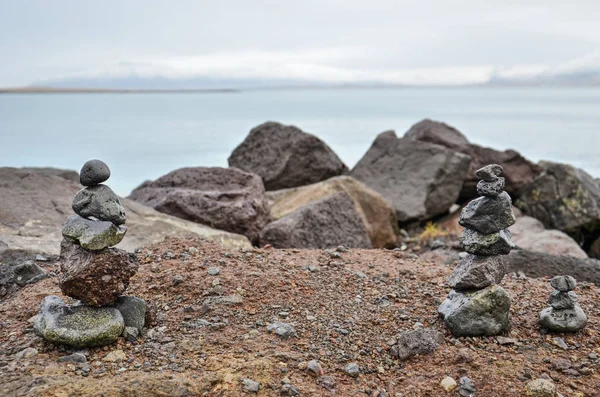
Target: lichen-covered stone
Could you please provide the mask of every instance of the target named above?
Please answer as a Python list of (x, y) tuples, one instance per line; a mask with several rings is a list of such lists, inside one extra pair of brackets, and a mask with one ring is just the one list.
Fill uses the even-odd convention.
[(572, 309), (567, 309), (557, 310), (551, 307), (549, 307), (541, 311), (539, 322), (542, 327), (554, 332), (575, 332), (585, 327), (587, 323), (587, 317), (580, 306), (576, 304)]
[(112, 222), (116, 225), (121, 225), (125, 223), (126, 219), (126, 215), (125, 210), (118, 197), (108, 186), (101, 184), (82, 189), (76, 194), (73, 200), (72, 207), (74, 212), (84, 218), (88, 218), (93, 217), (99, 220)]
[(84, 304), (92, 306), (104, 306), (110, 304), (123, 294), (129, 284), (129, 280), (137, 271), (138, 267), (135, 255), (116, 248), (108, 248), (98, 251), (88, 251), (63, 239), (61, 244), (60, 265), (61, 275), (59, 281), (59, 286), (65, 295), (81, 300)]
[(47, 296), (41, 304), (38, 315), (34, 324), (34, 332), (39, 336), (51, 342), (70, 346), (78, 348), (108, 345), (115, 342), (124, 330), (123, 318), (118, 310), (108, 307), (95, 308), (86, 306), (67, 306), (58, 296)]
[(96, 221), (83, 218), (78, 215), (70, 215), (67, 219), (63, 227), (62, 232), (64, 238), (71, 242), (79, 245), (86, 250), (99, 250), (116, 245), (123, 239), (127, 231), (127, 227), (123, 225), (117, 226), (110, 222), (106, 221)]
[(446, 325), (454, 336), (488, 336), (501, 334), (509, 329), (509, 322), (510, 298), (504, 289), (497, 285), (494, 285), (481, 290), (470, 292), (460, 292), (452, 290), (446, 300), (439, 306), (438, 311), (443, 318)]
[(460, 237), (460, 241), (465, 251), (475, 255), (507, 255), (515, 246), (509, 230), (505, 229), (495, 233), (487, 234), (482, 234), (474, 230), (469, 229), (465, 229)]
[(467, 228), (475, 230), (483, 234), (489, 234), (498, 232), (511, 226), (515, 223), (516, 219), (512, 209), (511, 200), (510, 196), (505, 191), (497, 197), (481, 197), (472, 201), (463, 209), (459, 220), (459, 224)]
[(450, 287), (457, 290), (472, 289), (481, 289), (493, 284), (499, 284), (507, 271), (501, 256), (478, 256), (470, 254), (460, 260), (453, 272), (449, 280)]
[(497, 197), (504, 190), (505, 186), (505, 178), (501, 177), (489, 182), (482, 180), (478, 182), (476, 187), (477, 193), (481, 196), (493, 197)]

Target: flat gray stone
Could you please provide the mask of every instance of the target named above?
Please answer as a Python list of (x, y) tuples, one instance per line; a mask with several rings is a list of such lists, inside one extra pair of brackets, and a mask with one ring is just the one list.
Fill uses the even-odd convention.
[(79, 348), (109, 345), (115, 342), (122, 333), (124, 328), (123, 318), (118, 310), (108, 307), (95, 308), (86, 306), (67, 306), (58, 296), (47, 296), (41, 304), (38, 315), (34, 324), (34, 332), (39, 336), (50, 342)]
[(82, 189), (76, 194), (73, 200), (72, 207), (74, 212), (84, 218), (88, 218), (93, 217), (99, 220), (111, 222), (118, 226), (124, 224), (126, 219), (125, 210), (118, 197), (108, 186), (102, 184)]
[(493, 197), (497, 197), (504, 190), (505, 186), (505, 178), (500, 177), (495, 180), (490, 182), (482, 180), (478, 182), (476, 187), (477, 193), (481, 196)]
[(438, 311), (443, 318), (447, 326), (454, 336), (489, 336), (501, 334), (508, 330), (509, 322), (510, 298), (504, 289), (497, 285), (493, 285), (481, 290), (472, 292), (460, 292), (453, 290), (450, 292), (448, 298), (439, 306)]
[(462, 258), (456, 266), (449, 280), (450, 287), (457, 290), (474, 289), (481, 289), (493, 284), (499, 284), (507, 271), (501, 256), (480, 256), (469, 254), (466, 257)]
[(292, 336), (295, 336), (296, 334), (295, 328), (291, 324), (280, 322), (275, 322), (267, 326), (267, 331), (272, 332), (284, 339), (287, 339)]
[(438, 349), (440, 337), (439, 333), (435, 330), (428, 328), (420, 328), (415, 330), (399, 334), (397, 343), (394, 349), (392, 349), (394, 355), (398, 357), (399, 359), (404, 360), (416, 355), (420, 355), (433, 352)]
[(567, 275), (568, 276), (557, 276), (551, 279), (550, 282), (551, 286), (555, 289), (562, 292), (566, 292), (571, 291), (575, 289), (577, 284), (575, 278), (571, 276)]
[(515, 246), (510, 233), (509, 229), (502, 230), (498, 232), (490, 234), (482, 234), (474, 230), (469, 229), (465, 229), (460, 237), (460, 241), (465, 251), (475, 255), (507, 255)]
[(123, 239), (127, 231), (127, 227), (123, 225), (117, 226), (110, 222), (106, 221), (96, 221), (83, 218), (78, 215), (72, 215), (67, 218), (62, 230), (63, 237), (69, 241), (78, 245), (87, 250), (99, 250), (116, 245)]
[(497, 164), (490, 164), (479, 169), (475, 172), (475, 176), (485, 181), (490, 182), (502, 176), (503, 167)]
[(498, 232), (511, 226), (516, 222), (516, 218), (513, 212), (511, 203), (512, 203), (510, 196), (506, 192), (502, 192), (498, 197), (481, 197), (472, 201), (463, 209), (459, 220), (459, 224), (467, 228), (475, 230), (482, 234), (489, 234)]
[(573, 309), (578, 300), (578, 296), (574, 292), (570, 291), (569, 292), (553, 291), (550, 296), (549, 302), (552, 307), (557, 310), (566, 309)]
[(94, 159), (86, 162), (83, 166), (80, 172), (80, 183), (84, 186), (93, 186), (101, 183), (109, 179), (111, 173), (108, 165), (100, 160)]
[(112, 306), (120, 312), (124, 320), (125, 327), (135, 327), (141, 332), (145, 324), (145, 319), (147, 308), (146, 302), (142, 299), (134, 296), (120, 296)]
[(554, 332), (575, 332), (584, 328), (587, 323), (587, 317), (579, 305), (575, 305), (572, 309), (555, 310), (554, 308), (550, 307), (541, 311), (539, 320), (540, 326)]

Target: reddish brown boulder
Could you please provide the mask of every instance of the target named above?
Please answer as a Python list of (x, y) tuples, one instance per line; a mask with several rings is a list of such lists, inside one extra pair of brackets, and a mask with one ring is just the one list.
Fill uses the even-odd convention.
[(475, 175), (475, 171), (489, 164), (498, 164), (503, 167), (506, 180), (505, 190), (514, 198), (519, 197), (521, 189), (535, 179), (543, 171), (542, 167), (531, 162), (513, 150), (500, 151), (469, 143), (465, 136), (453, 127), (446, 124), (426, 119), (412, 126), (404, 137), (416, 140), (428, 142), (447, 147), (470, 156), (472, 160), (458, 200), (462, 202), (478, 197), (476, 186), (479, 180)]
[(204, 167), (178, 169), (152, 182), (146, 182), (132, 192), (129, 198), (151, 207), (161, 212), (223, 230), (247, 236), (253, 242), (257, 242), (260, 231), (270, 220), (268, 203), (262, 180), (258, 175), (242, 171), (236, 168)]
[(266, 190), (275, 190), (295, 187), (315, 183), (347, 172), (346, 166), (331, 149), (328, 145), (318, 138), (301, 130), (294, 126), (289, 126), (274, 122), (266, 122), (252, 129), (244, 141), (234, 150), (229, 158), (229, 165), (250, 172), (260, 175), (263, 179)]
[(81, 301), (85, 304), (91, 306), (103, 306), (113, 303), (128, 287), (130, 278), (138, 271), (137, 259), (134, 255), (122, 250), (114, 248), (108, 248), (98, 251), (87, 251), (79, 246), (63, 240), (61, 244), (60, 263), (61, 276), (59, 282), (59, 286), (64, 294)]

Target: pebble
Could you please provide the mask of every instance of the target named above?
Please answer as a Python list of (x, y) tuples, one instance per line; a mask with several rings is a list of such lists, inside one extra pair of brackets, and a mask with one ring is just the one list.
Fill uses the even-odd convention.
[(519, 343), (517, 339), (501, 336), (497, 336), (496, 339), (500, 345), (507, 345)]
[(344, 372), (348, 375), (352, 377), (356, 377), (358, 376), (360, 372), (360, 368), (356, 362), (355, 362), (347, 364), (344, 368)]
[(38, 350), (34, 348), (29, 347), (25, 349), (20, 351), (14, 355), (18, 358), (22, 358), (26, 359), (34, 357), (38, 355)]
[(321, 365), (318, 360), (314, 360), (309, 361), (306, 369), (313, 375), (318, 377), (324, 374), (324, 371)]
[(552, 340), (552, 344), (566, 350), (568, 349), (568, 345), (566, 343), (562, 338), (558, 337)]
[(337, 253), (338, 252), (342, 252), (343, 253), (348, 251), (348, 248), (344, 247), (346, 246), (341, 245), (336, 248)]
[(172, 277), (172, 282), (174, 286), (176, 286), (184, 282), (185, 278), (183, 275), (177, 274)]
[(445, 390), (443, 391), (449, 392), (453, 391), (457, 386), (457, 385), (456, 381), (451, 377), (447, 376), (440, 382), (441, 387)]
[(85, 355), (81, 353), (77, 352), (76, 352), (69, 355), (60, 357), (57, 360), (57, 362), (62, 362), (81, 363), (86, 363), (87, 359)]
[(139, 329), (136, 327), (126, 326), (124, 329), (122, 336), (128, 341), (132, 342), (136, 341), (140, 333)]
[(123, 351), (123, 350), (118, 349), (120, 350), (114, 350), (108, 353), (103, 359), (103, 361), (108, 362), (116, 362), (123, 361), (127, 359), (127, 357)]
[(220, 274), (220, 270), (221, 271), (219, 267), (210, 267), (208, 270), (208, 274), (212, 276), (216, 276)]
[(283, 396), (295, 396), (299, 395), (299, 389), (293, 385), (291, 384), (284, 384), (280, 390), (280, 395)]
[(322, 376), (317, 379), (317, 384), (318, 384), (327, 390), (332, 391), (336, 388), (336, 382), (334, 378), (330, 376)]
[(189, 246), (188, 251), (190, 254), (195, 255), (199, 253), (199, 249), (195, 247), (190, 247)]
[(475, 395), (476, 389), (474, 384), (470, 378), (468, 377), (461, 377), (459, 380), (459, 392), (460, 396), (465, 397), (472, 397)]
[(545, 379), (537, 379), (532, 381), (531, 381), (526, 385), (527, 395), (529, 397), (555, 397), (556, 393), (556, 388), (553, 382), (549, 380)]
[(273, 332), (284, 339), (286, 339), (296, 334), (295, 328), (291, 324), (280, 322), (275, 322), (267, 326), (267, 332)]
[(260, 388), (260, 383), (250, 379), (243, 379), (242, 382), (244, 390), (251, 393), (258, 393), (258, 392)]

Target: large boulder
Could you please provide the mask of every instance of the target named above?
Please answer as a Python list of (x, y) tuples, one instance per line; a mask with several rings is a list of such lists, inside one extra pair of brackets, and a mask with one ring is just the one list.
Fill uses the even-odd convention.
[(513, 150), (500, 151), (469, 143), (465, 136), (453, 127), (443, 123), (426, 119), (412, 126), (404, 136), (408, 138), (432, 143), (452, 149), (470, 156), (472, 160), (470, 165), (470, 169), (465, 178), (459, 201), (463, 202), (478, 197), (476, 187), (479, 179), (475, 175), (475, 171), (489, 164), (498, 164), (503, 167), (506, 180), (505, 190), (513, 197), (519, 197), (519, 190), (532, 181), (542, 172), (542, 168), (526, 159), (517, 152)]
[[(32, 168), (22, 169), (0, 167), (0, 243), (0, 255), (4, 252), (36, 253), (55, 256), (59, 254), (63, 223), (73, 212), (71, 206), (73, 197), (80, 189), (79, 178), (76, 172)], [(228, 249), (252, 247), (247, 237), (216, 229), (161, 213), (151, 208), (127, 199), (120, 198), (127, 213), (127, 238), (116, 246), (129, 251), (161, 241), (168, 236), (202, 238), (217, 242)], [(60, 175), (76, 175), (66, 178)]]
[(351, 197), (346, 192), (340, 192), (308, 204), (266, 226), (261, 233), (261, 244), (269, 244), (277, 248), (331, 248), (341, 245), (352, 248), (372, 248), (371, 243), (364, 224)]
[(355, 208), (359, 214), (365, 225), (373, 247), (377, 248), (392, 247), (396, 244), (399, 231), (396, 213), (390, 203), (378, 193), (364, 184), (349, 176), (339, 176), (311, 185), (295, 188), (267, 192), (271, 209), (271, 216), (273, 220), (277, 220), (312, 202), (339, 192), (345, 192), (351, 197), (355, 204)]
[(456, 201), (469, 168), (470, 157), (438, 145), (406, 138), (398, 139), (392, 130), (381, 134), (376, 138), (371, 147), (351, 172), (351, 176), (371, 187), (389, 201), (396, 211), (399, 222), (423, 221), (445, 213)]
[(586, 251), (600, 234), (600, 188), (594, 179), (584, 171), (570, 165), (547, 162), (541, 162), (545, 172), (523, 189), (521, 197), (514, 203), (526, 214), (540, 220), (546, 228), (557, 229), (571, 235)]
[(320, 139), (293, 126), (289, 126), (274, 122), (266, 122), (252, 129), (246, 138), (232, 153), (228, 160), (230, 166), (260, 175), (267, 190), (275, 190), (295, 187), (315, 183), (345, 173), (347, 168), (334, 152)]
[(567, 255), (579, 258), (587, 258), (588, 256), (578, 243), (565, 233), (558, 230), (546, 229), (542, 223), (538, 220), (529, 216), (521, 216), (516, 219), (516, 223), (510, 228), (515, 245), (520, 248), (532, 251), (542, 252), (554, 255)]
[(252, 241), (257, 242), (260, 230), (269, 222), (269, 208), (263, 184), (259, 176), (234, 168), (204, 167), (178, 169), (151, 182), (146, 182), (132, 192), (129, 198), (151, 207), (161, 212), (223, 230), (244, 235)]

